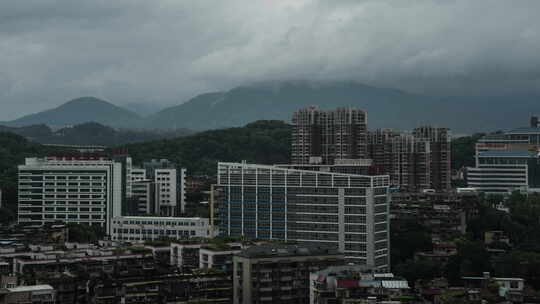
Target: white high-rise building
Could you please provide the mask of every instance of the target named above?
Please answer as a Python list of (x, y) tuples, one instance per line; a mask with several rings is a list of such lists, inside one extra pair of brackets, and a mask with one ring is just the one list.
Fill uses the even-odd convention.
[(376, 176), (331, 172), (332, 168), (322, 167), (325, 171), (289, 169), (276, 166), (258, 165), (242, 163), (218, 163), (218, 187), (219, 191), (217, 208), (220, 233), (230, 236), (245, 236), (250, 238), (295, 241), (319, 244), (323, 243), (331, 246), (343, 253), (349, 261), (377, 268), (383, 270), (390, 267), (389, 224), (389, 175)]
[(154, 196), (155, 208), (154, 212), (161, 215), (166, 216), (174, 216), (177, 205), (177, 170), (172, 168), (168, 168), (166, 169), (155, 169), (153, 174), (155, 189)]
[(103, 226), (110, 235), (111, 218), (121, 215), (122, 202), (124, 198), (122, 196), (122, 163), (100, 157), (49, 157), (45, 158), (27, 158), (24, 165), (19, 165), (19, 188), (18, 223), (23, 224), (43, 225), (47, 222), (60, 221)]
[[(131, 205), (127, 208), (127, 215), (136, 215), (151, 214), (163, 216), (174, 216), (185, 211), (185, 179), (186, 171), (184, 168), (178, 169), (172, 163), (167, 160), (153, 160), (144, 164), (144, 168), (132, 168), (126, 171), (127, 178), (126, 193), (126, 198)], [(131, 164), (131, 158), (127, 157), (126, 163)]]

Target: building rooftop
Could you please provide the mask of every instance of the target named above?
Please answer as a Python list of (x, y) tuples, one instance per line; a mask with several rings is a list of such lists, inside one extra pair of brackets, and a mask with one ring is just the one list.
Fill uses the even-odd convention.
[(368, 266), (362, 265), (343, 265), (339, 266), (332, 266), (325, 269), (319, 271), (315, 273), (318, 276), (346, 276), (352, 272), (359, 272), (363, 273), (372, 272), (372, 268)]
[(506, 132), (506, 134), (540, 134), (540, 128), (526, 127), (522, 127), (514, 129)]
[(478, 154), (479, 157), (534, 157), (538, 154), (536, 152), (522, 149), (513, 149), (511, 150), (495, 150), (479, 151)]
[(271, 244), (269, 243), (248, 248), (235, 255), (250, 258), (280, 257), (308, 256), (327, 255), (341, 255), (337, 249), (326, 245), (305, 243), (301, 244), (289, 244), (285, 243), (281, 244)]
[(35, 291), (50, 290), (54, 290), (54, 288), (52, 286), (48, 285), (32, 285), (30, 286), (23, 286), (11, 288), (7, 288), (8, 291), (11, 292), (24, 292)]
[[(338, 176), (347, 177), (364, 178), (369, 180), (384, 177), (389, 178), (389, 175), (364, 175), (343, 173), (335, 172), (317, 171), (307, 170), (288, 168), (283, 167), (280, 165), (271, 165), (255, 164), (232, 162), (218, 162), (218, 168), (225, 166), (229, 167), (231, 169), (238, 169), (242, 168), (247, 169), (266, 169), (276, 171), (283, 171), (300, 173), (313, 174), (322, 174)], [(303, 166), (305, 165), (295, 165), (289, 166)]]
[(188, 220), (186, 221), (193, 220), (197, 220), (206, 219), (208, 218), (194, 217), (166, 217), (146, 216), (118, 216), (114, 218), (116, 219), (120, 218), (124, 219), (139, 220), (167, 220), (171, 221), (184, 220)]

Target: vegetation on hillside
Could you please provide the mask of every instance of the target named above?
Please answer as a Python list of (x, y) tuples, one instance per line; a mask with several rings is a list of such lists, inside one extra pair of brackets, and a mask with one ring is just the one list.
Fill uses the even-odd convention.
[(58, 130), (54, 131), (47, 125), (34, 125), (22, 127), (12, 127), (0, 126), (0, 131), (14, 133), (22, 136), (34, 142), (45, 144), (89, 145), (115, 146), (129, 143), (140, 142), (169, 138), (174, 138), (194, 133), (188, 129), (165, 130), (145, 130), (123, 129), (116, 129), (94, 122), (89, 122), (73, 126), (62, 128)]
[(474, 156), (475, 152), (475, 145), (478, 140), (486, 134), (482, 133), (475, 133), (474, 135), (468, 136), (459, 137), (452, 140), (451, 150), (452, 164), (452, 169), (458, 169), (463, 167), (474, 166), (475, 164)]
[(236, 162), (244, 160), (251, 163), (272, 164), (289, 162), (291, 126), (281, 121), (259, 121), (248, 124), (244, 127), (207, 131), (179, 138), (124, 145), (136, 163), (153, 158), (166, 158), (187, 169), (189, 175), (215, 175), (218, 161), (227, 161)]
[(24, 138), (16, 134), (0, 132), (0, 189), (2, 189), (2, 206), (8, 210), (0, 210), (3, 214), (0, 218), (4, 223), (14, 219), (15, 217), (17, 206), (17, 165), (23, 164), (26, 157), (35, 157), (48, 155), (48, 154), (60, 152), (61, 150), (57, 148), (44, 146), (30, 142)]
[[(477, 205), (478, 213), (467, 221), (467, 234), (459, 238), (453, 240), (457, 246), (457, 254), (450, 258), (446, 266), (424, 260), (414, 260), (414, 251), (430, 251), (430, 235), (428, 230), (420, 224), (392, 222), (391, 237), (392, 253), (392, 268), (396, 274), (403, 276), (414, 283), (416, 279), (427, 279), (444, 276), (453, 284), (460, 284), (462, 276), (477, 276), (485, 272), (490, 272), (495, 276), (524, 278), (533, 288), (540, 288), (540, 242), (540, 195), (525, 196), (517, 192), (504, 201), (511, 210), (507, 213), (493, 208), (493, 204), (505, 199), (493, 196), (481, 197), (469, 203)], [(487, 246), (484, 241), (485, 233), (489, 231), (501, 231), (509, 237), (511, 243), (495, 242)], [(503, 249), (494, 253), (487, 249)]]

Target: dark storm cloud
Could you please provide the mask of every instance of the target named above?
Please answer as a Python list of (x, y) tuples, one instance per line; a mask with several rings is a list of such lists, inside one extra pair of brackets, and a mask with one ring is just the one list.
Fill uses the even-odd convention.
[(374, 0), (370, 1), (246, 0), (211, 1), (145, 0), (86, 1), (60, 0), (0, 1), (0, 119), (12, 119), (20, 115), (49, 108), (69, 99), (84, 95), (101, 97), (119, 104), (133, 102), (179, 103), (196, 94), (211, 90), (220, 90), (246, 83), (278, 79), (355, 80), (378, 86), (393, 87), (430, 94), (453, 94), (458, 95), (540, 90), (540, 19), (536, 15), (540, 8), (540, 1), (435, 0), (399, 1)]

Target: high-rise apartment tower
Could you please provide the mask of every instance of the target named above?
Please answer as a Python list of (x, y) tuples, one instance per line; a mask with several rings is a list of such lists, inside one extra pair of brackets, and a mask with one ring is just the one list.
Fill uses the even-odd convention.
[(367, 115), (365, 111), (354, 108), (338, 108), (334, 110), (320, 110), (316, 107), (308, 107), (296, 111), (293, 115), (292, 122), (293, 126), (292, 141), (292, 151), (291, 160), (293, 164), (307, 164), (311, 163), (334, 164), (336, 159), (360, 159), (367, 158)]

